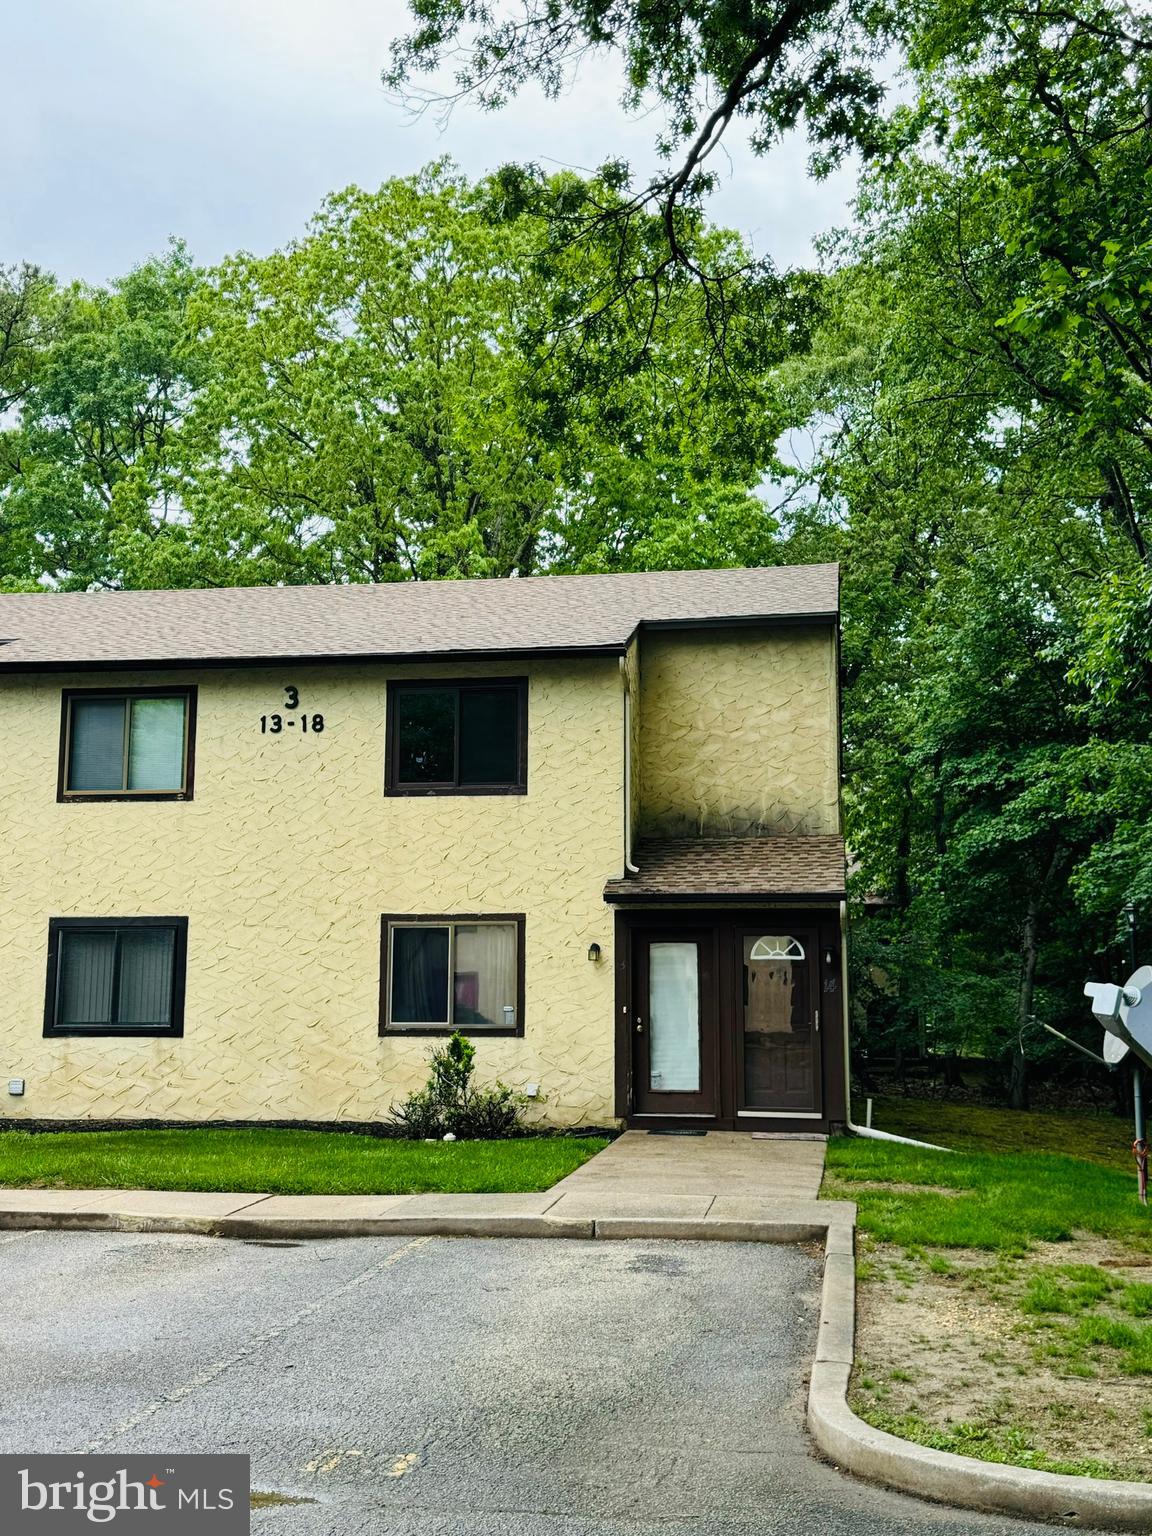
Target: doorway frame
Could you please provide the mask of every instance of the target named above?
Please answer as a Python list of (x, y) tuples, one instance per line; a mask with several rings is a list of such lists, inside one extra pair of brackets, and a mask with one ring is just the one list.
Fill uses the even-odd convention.
[[(635, 1129), (669, 1129), (689, 1126), (703, 1129), (775, 1132), (785, 1134), (826, 1134), (845, 1119), (846, 1110), (840, 905), (832, 902), (804, 907), (748, 903), (660, 905), (615, 910), (615, 1108), (617, 1117)], [(710, 931), (715, 967), (717, 1077), (717, 1113), (713, 1117), (636, 1114), (633, 1079), (633, 1027), (634, 940), (639, 933), (651, 929)], [(736, 932), (757, 925), (773, 932), (789, 926), (813, 931), (816, 941), (812, 967), (813, 1006), (820, 1009), (818, 1074), (822, 1109), (816, 1115), (781, 1112), (739, 1112), (740, 1049), (743, 1030), (742, 999), (737, 991)]]

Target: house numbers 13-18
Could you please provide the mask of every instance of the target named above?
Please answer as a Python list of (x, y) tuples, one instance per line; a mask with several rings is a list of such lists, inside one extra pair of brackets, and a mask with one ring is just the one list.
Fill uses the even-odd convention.
[(279, 735), (288, 732), (300, 736), (323, 733), (325, 726), (325, 716), (319, 712), (310, 712), (302, 708), (299, 691), (295, 686), (286, 686), (283, 691), (285, 695), (281, 710), (260, 716), (260, 734)]

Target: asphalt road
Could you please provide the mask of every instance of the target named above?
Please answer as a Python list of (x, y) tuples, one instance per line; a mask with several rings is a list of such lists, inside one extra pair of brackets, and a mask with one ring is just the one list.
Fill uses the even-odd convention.
[(802, 1431), (803, 1373), (812, 1348), (818, 1284), (817, 1263), (797, 1248), (746, 1245), (400, 1238), (269, 1244), (170, 1236), (52, 1232), (0, 1235), (0, 1450), (11, 1451), (248, 1452), (256, 1490), (308, 1500), (256, 1509), (252, 1530), (272, 1536), (734, 1536), (1039, 1535), (1051, 1528), (948, 1511), (856, 1483), (813, 1459)]

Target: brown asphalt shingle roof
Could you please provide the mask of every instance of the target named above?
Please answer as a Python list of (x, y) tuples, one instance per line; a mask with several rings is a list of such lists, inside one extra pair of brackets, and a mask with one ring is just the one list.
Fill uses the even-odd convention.
[(826, 618), (838, 612), (838, 567), (826, 565), (767, 568), (359, 585), (0, 595), (0, 671), (92, 666), (154, 666), (198, 662), (214, 664), (370, 658), (443, 658), (556, 651), (622, 651), (639, 624), (689, 624), (745, 620)]
[(758, 837), (712, 837), (661, 840), (641, 839), (632, 857), (641, 873), (609, 881), (603, 890), (606, 901), (621, 902), (659, 897), (680, 899), (717, 898), (839, 898), (845, 894), (845, 855), (843, 838), (834, 835), (773, 835)]

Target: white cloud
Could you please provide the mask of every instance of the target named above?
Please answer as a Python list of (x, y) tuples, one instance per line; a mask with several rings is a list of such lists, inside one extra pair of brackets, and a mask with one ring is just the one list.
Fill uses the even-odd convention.
[[(497, 115), (460, 104), (443, 132), (432, 114), (416, 120), (385, 94), (379, 79), (391, 38), (406, 27), (407, 13), (395, 0), (182, 0), (178, 5), (141, 0), (40, 0), (8, 11), (5, 23), (6, 60), (2, 128), (4, 196), (0, 212), (0, 260), (33, 259), (66, 277), (108, 278), (161, 247), (170, 234), (183, 235), (199, 260), (211, 261), (234, 249), (267, 250), (297, 234), (326, 193), (355, 181), (368, 187), (448, 153), (471, 175), (515, 159), (588, 168), (617, 156), (647, 171), (659, 118), (650, 114), (629, 121), (618, 104), (618, 77), (610, 61), (587, 61), (575, 89), (553, 103), (532, 88)], [(757, 248), (786, 265), (809, 259), (811, 236), (843, 219), (852, 179), (848, 172), (821, 186), (807, 180), (803, 145), (791, 142), (765, 160), (756, 160), (735, 136), (712, 209), (714, 216), (749, 233)]]

